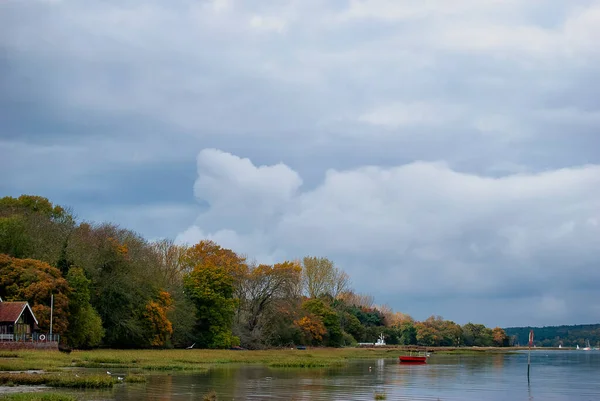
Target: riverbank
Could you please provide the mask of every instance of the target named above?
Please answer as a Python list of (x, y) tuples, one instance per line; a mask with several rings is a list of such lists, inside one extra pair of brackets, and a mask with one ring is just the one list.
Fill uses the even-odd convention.
[[(244, 350), (208, 350), (202, 349), (180, 350), (124, 350), (102, 349), (86, 351), (74, 351), (68, 354), (55, 351), (23, 351), (5, 352), (0, 355), (0, 371), (33, 371), (56, 372), (69, 368), (136, 369), (142, 371), (200, 371), (208, 369), (213, 365), (226, 364), (260, 364), (272, 367), (301, 367), (305, 368), (334, 366), (343, 364), (352, 359), (368, 359), (395, 358), (412, 347), (374, 347), (370, 348), (310, 348), (303, 350), (292, 348), (254, 351)], [(431, 347), (426, 350), (436, 354), (460, 354), (479, 355), (495, 353), (507, 353), (525, 349), (516, 347), (503, 348), (485, 347)]]

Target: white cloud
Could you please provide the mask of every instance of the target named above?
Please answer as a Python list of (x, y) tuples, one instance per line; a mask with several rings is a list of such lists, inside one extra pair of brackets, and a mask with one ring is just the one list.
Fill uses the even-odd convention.
[(376, 292), (379, 298), (393, 299), (395, 293), (416, 296), (479, 296), (509, 292), (517, 279), (534, 290), (544, 288), (549, 300), (560, 295), (553, 292), (556, 280), (567, 270), (574, 280), (561, 280), (562, 289), (571, 289), (580, 284), (577, 277), (587, 276), (589, 280), (600, 280), (600, 275), (589, 276), (592, 265), (600, 255), (596, 245), (600, 230), (588, 221), (600, 218), (600, 165), (552, 171), (540, 174), (518, 174), (497, 179), (456, 172), (444, 164), (419, 162), (390, 168), (364, 167), (344, 171), (330, 170), (321, 184), (312, 190), (298, 191), (302, 179), (284, 164), (256, 167), (248, 160), (214, 150), (199, 153), (195, 196), (211, 204), (210, 208), (199, 216), (195, 224), (179, 236), (178, 241), (195, 242), (207, 237), (221, 241), (222, 245), (253, 255), (266, 255), (271, 262), (274, 255), (291, 258), (314, 254), (331, 257), (352, 275), (359, 290)]
[(218, 13), (227, 11), (231, 9), (232, 7), (232, 0), (211, 0), (211, 5), (213, 10)]
[(267, 16), (255, 15), (250, 18), (249, 24), (252, 28), (263, 31), (272, 31), (280, 33), (284, 32), (286, 28), (286, 21), (282, 18)]
[(456, 0), (452, 1), (438, 0), (421, 1), (417, 2), (410, 0), (351, 0), (348, 8), (342, 15), (342, 19), (376, 18), (377, 19), (395, 21), (429, 17), (448, 16), (470, 14), (477, 14), (502, 11), (507, 8), (514, 7), (516, 1), (488, 0)]
[(376, 108), (363, 114), (358, 117), (358, 121), (387, 128), (394, 128), (419, 125), (426, 126), (433, 126), (440, 125), (457, 120), (462, 115), (462, 110), (461, 106), (419, 102), (412, 103), (394, 103)]

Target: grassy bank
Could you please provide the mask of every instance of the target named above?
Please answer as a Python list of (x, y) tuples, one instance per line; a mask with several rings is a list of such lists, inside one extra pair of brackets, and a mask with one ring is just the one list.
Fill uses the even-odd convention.
[(257, 351), (205, 350), (198, 349), (186, 350), (108, 350), (74, 351), (70, 355), (54, 351), (17, 351), (15, 357), (0, 359), (0, 371), (21, 371), (32, 370), (57, 371), (67, 367), (98, 368), (110, 370), (129, 369), (154, 370), (181, 370), (200, 371), (205, 370), (212, 366), (222, 364), (246, 364), (253, 363), (276, 367), (325, 367), (339, 365), (353, 359), (364, 359), (393, 358), (398, 355), (399, 349), (320, 348), (306, 350), (284, 349)]
[[(0, 358), (0, 371), (14, 371), (43, 370), (47, 372), (57, 372), (69, 367), (96, 368), (117, 371), (123, 369), (135, 369), (151, 371), (202, 371), (219, 364), (260, 364), (273, 367), (289, 367), (318, 368), (342, 365), (350, 360), (363, 359), (395, 358), (407, 350), (400, 347), (382, 348), (318, 348), (303, 350), (285, 349), (254, 351), (210, 350), (195, 349), (189, 350), (108, 350), (74, 351), (69, 354), (52, 351), (19, 351), (11, 352), (9, 357)], [(440, 348), (428, 349), (436, 354), (453, 354), (482, 355), (514, 352), (516, 348)]]
[(117, 378), (107, 375), (88, 375), (80, 376), (68, 373), (62, 374), (42, 374), (20, 373), (0, 373), (0, 385), (4, 386), (23, 385), (44, 385), (52, 387), (75, 388), (85, 389), (86, 388), (110, 388), (118, 382)]
[(0, 401), (77, 401), (78, 399), (72, 395), (52, 393), (18, 393), (20, 394), (0, 395)]

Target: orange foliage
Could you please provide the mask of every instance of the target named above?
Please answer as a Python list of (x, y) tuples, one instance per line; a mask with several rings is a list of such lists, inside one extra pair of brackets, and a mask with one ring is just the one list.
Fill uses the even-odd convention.
[(410, 323), (414, 322), (414, 320), (410, 315), (402, 313), (403, 312), (394, 312), (396, 313), (392, 313), (388, 316), (386, 316), (386, 321), (390, 327), (399, 327), (403, 324), (406, 323)]
[(234, 276), (243, 275), (247, 273), (247, 266), (245, 262), (245, 258), (239, 256), (231, 250), (221, 247), (211, 240), (206, 241), (202, 241), (188, 249), (182, 257), (182, 263), (187, 271), (192, 271), (196, 266), (201, 265), (208, 267), (221, 267)]
[(109, 237), (108, 240), (111, 245), (114, 246), (115, 251), (120, 255), (127, 259), (128, 257), (129, 250), (127, 244), (121, 244), (118, 239), (117, 239), (113, 237)]
[(301, 330), (308, 340), (312, 341), (321, 342), (323, 338), (327, 331), (323, 323), (319, 317), (313, 315), (309, 316), (305, 316), (293, 322)]
[(26, 301), (30, 304), (42, 331), (48, 331), (50, 327), (50, 314), (51, 294), (54, 294), (53, 328), (53, 332), (60, 334), (66, 333), (68, 326), (68, 296), (70, 288), (67, 282), (62, 276), (59, 270), (46, 263), (37, 260), (13, 258), (0, 253), (0, 288), (3, 289), (1, 295), (5, 301)]
[(165, 291), (160, 291), (156, 300), (150, 300), (146, 306), (144, 316), (147, 320), (147, 322), (153, 335), (151, 342), (151, 346), (163, 346), (166, 344), (173, 332), (172, 324), (167, 317), (167, 313), (172, 304), (172, 299), (170, 294)]
[(492, 330), (492, 337), (494, 344), (495, 345), (500, 347), (503, 346), (508, 345), (508, 338), (505, 332), (502, 328), (498, 327), (497, 327)]

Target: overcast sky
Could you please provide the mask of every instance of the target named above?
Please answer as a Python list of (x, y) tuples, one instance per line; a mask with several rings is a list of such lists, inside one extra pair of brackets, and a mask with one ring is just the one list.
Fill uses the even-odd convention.
[(115, 222), (150, 239), (168, 237), (192, 244), (206, 237), (262, 263), (311, 255), (326, 256), (351, 275), (353, 288), (420, 320), (435, 314), (462, 324), (472, 321), (494, 326), (574, 324), (600, 322), (600, 56), (600, 0), (272, 0), (118, 1), (4, 0), (0, 4), (0, 196), (26, 194), (44, 195), (56, 203), (72, 207), (80, 219)]

